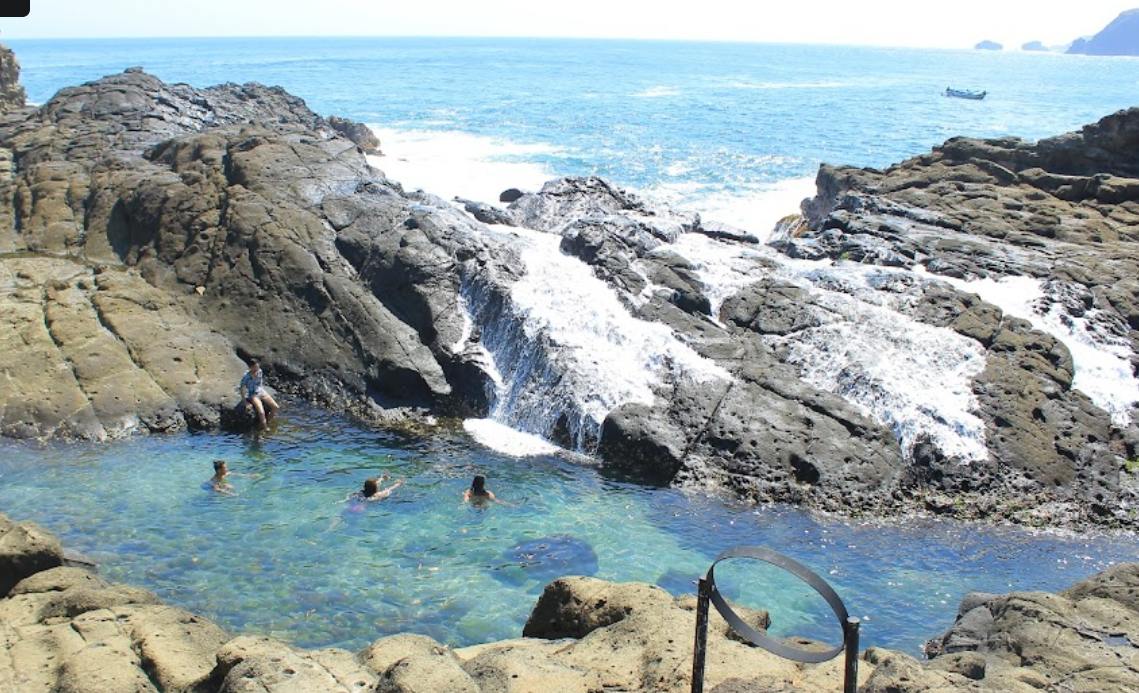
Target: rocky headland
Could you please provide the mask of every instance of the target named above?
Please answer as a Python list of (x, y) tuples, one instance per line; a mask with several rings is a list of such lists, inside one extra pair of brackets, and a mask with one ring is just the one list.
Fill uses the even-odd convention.
[[(453, 649), (426, 636), (408, 633), (378, 639), (358, 653), (339, 649), (302, 650), (264, 636), (235, 635), (140, 588), (109, 582), (85, 568), (70, 565), (57, 538), (34, 524), (0, 517), (0, 688), (27, 693), (311, 693), (454, 693), (623, 692), (684, 693), (691, 692), (696, 596), (673, 597), (656, 585), (611, 583), (587, 577), (564, 577), (547, 584), (519, 638)], [(1083, 691), (1122, 693), (1139, 689), (1139, 564), (1122, 564), (1058, 593), (969, 594), (961, 603), (953, 626), (927, 643), (928, 662), (897, 651), (869, 648), (859, 654), (858, 680), (861, 693), (1025, 693)], [(842, 656), (821, 664), (797, 664), (745, 643), (712, 609), (709, 626), (703, 689), (711, 693), (841, 691), (844, 673)], [(762, 633), (772, 624), (768, 612), (736, 609), (746, 623)], [(801, 650), (822, 645), (792, 638), (786, 644)]]
[[(428, 425), (438, 417), (485, 415), (493, 394), (492, 378), (465, 295), (479, 295), (479, 319), (511, 323), (510, 288), (525, 270), (509, 237), (486, 232), (489, 222), (560, 235), (562, 251), (588, 263), (638, 318), (663, 323), (730, 377), (707, 380), (666, 376), (653, 403), (617, 406), (584, 443), (603, 463), (651, 480), (695, 485), (757, 501), (787, 502), (835, 512), (892, 514), (916, 510), (1035, 524), (1137, 526), (1137, 412), (1114, 417), (1074, 387), (1072, 358), (1063, 344), (971, 294), (913, 276), (923, 296), (909, 311), (915, 320), (951, 329), (983, 346), (987, 365), (972, 384), (985, 425), (987, 457), (962, 461), (924, 439), (903, 450), (894, 431), (839, 395), (807, 384), (771, 339), (820, 322), (827, 312), (804, 287), (768, 278), (726, 300), (717, 316), (693, 267), (670, 245), (684, 234), (703, 234), (743, 246), (755, 246), (754, 236), (647, 203), (599, 178), (559, 179), (537, 192), (512, 194), (504, 208), (472, 200), (461, 205), (401, 187), (368, 162), (381, 144), (357, 123), (319, 116), (281, 88), (229, 84), (203, 89), (168, 84), (136, 68), (60, 92), (40, 107), (16, 107), (0, 119), (0, 434), (20, 438), (71, 437), (90, 440), (226, 425), (245, 357), (261, 356), (271, 383), (284, 393), (382, 425)], [(922, 269), (949, 277), (1035, 276), (1071, 315), (1096, 314), (1095, 329), (1139, 352), (1136, 230), (1139, 219), (1139, 110), (1133, 108), (1069, 134), (1041, 141), (957, 139), (884, 171), (823, 166), (801, 217), (785, 220), (774, 244), (788, 256)], [(545, 434), (566, 443), (566, 411)]]
[(1139, 9), (1132, 9), (1122, 12), (1102, 30), (1091, 37), (1077, 39), (1069, 46), (1067, 53), (1071, 54), (1113, 56), (1139, 56)]

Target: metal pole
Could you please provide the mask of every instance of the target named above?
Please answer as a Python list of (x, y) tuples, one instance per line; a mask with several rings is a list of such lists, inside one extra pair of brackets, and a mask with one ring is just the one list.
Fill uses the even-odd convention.
[(696, 612), (696, 622), (691, 693), (703, 693), (703, 686), (707, 639), (707, 631), (710, 600), (710, 584), (706, 578), (701, 578), (698, 582), (698, 600)]
[(859, 641), (860, 619), (849, 616), (844, 625), (845, 672), (844, 679), (844, 693), (857, 693), (857, 684)]

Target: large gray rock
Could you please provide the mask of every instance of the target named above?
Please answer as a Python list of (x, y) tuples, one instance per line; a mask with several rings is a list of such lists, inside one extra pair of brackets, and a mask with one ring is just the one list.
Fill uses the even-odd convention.
[(984, 686), (976, 690), (999, 690), (1011, 680), (1030, 682), (1045, 690), (1071, 690), (1071, 682), (1078, 682), (1077, 690), (1115, 692), (1131, 691), (1139, 687), (1139, 645), (1139, 564), (1121, 564), (1058, 593), (1016, 592), (1005, 595), (972, 595), (963, 604), (956, 624), (930, 643), (933, 668), (966, 672)]
[(311, 691), (334, 693), (354, 693), (358, 691), (375, 690), (376, 677), (349, 652), (333, 649), (303, 651), (264, 637), (239, 636), (217, 650), (217, 670), (214, 675), (223, 678), (219, 693), (307, 693)]

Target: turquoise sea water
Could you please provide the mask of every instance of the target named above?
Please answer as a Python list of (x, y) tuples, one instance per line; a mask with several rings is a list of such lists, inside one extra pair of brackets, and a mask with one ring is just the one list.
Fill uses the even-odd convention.
[[(970, 590), (1059, 589), (1119, 561), (1139, 559), (1135, 536), (1079, 536), (921, 520), (886, 523), (819, 518), (785, 507), (752, 508), (613, 478), (590, 461), (569, 454), (513, 457), (482, 447), (458, 428), (425, 438), (382, 433), (289, 402), (278, 428), (259, 439), (218, 433), (159, 436), (103, 445), (0, 443), (0, 511), (40, 522), (60, 534), (68, 547), (98, 562), (106, 576), (148, 587), (170, 601), (207, 615), (233, 631), (268, 633), (302, 645), (359, 647), (384, 634), (414, 630), (455, 646), (517, 636), (542, 587), (557, 574), (588, 573), (607, 579), (655, 582), (679, 594), (728, 546), (757, 543), (789, 554), (831, 581), (854, 615), (864, 617), (863, 643), (910, 650), (951, 623), (959, 599)], [(954, 135), (1044, 137), (1076, 129), (1135, 102), (1139, 90), (1139, 60), (1022, 53), (711, 43), (537, 40), (333, 39), (13, 41), (30, 100), (42, 103), (58, 89), (139, 65), (164, 80), (197, 86), (250, 81), (283, 86), (321, 114), (348, 116), (375, 126), (384, 138), (383, 167), (422, 177), (406, 181), (444, 196), (535, 185), (555, 175), (594, 174), (720, 220), (761, 227), (794, 207), (821, 162), (880, 167), (924, 151)], [(733, 563), (716, 574), (726, 592), (771, 611), (778, 631), (837, 640), (826, 607), (809, 589), (759, 565)], [(360, 509), (340, 502), (367, 477), (384, 470), (408, 480), (389, 500)], [(220, 497), (201, 488), (216, 457), (257, 478), (234, 478), (238, 497)], [(459, 504), (460, 493), (474, 473), (484, 473), (505, 504), (478, 510)], [(980, 103), (943, 98), (945, 86), (986, 89), (991, 96)]]
[[(862, 642), (910, 651), (951, 624), (958, 602), (969, 590), (1060, 589), (1118, 561), (1136, 559), (1134, 536), (1082, 536), (926, 520), (883, 522), (820, 518), (788, 507), (754, 507), (616, 479), (581, 458), (565, 455), (513, 458), (476, 445), (459, 431), (424, 439), (362, 428), (340, 418), (289, 403), (278, 426), (262, 437), (220, 434), (153, 436), (110, 445), (0, 443), (0, 510), (16, 518), (33, 519), (58, 533), (69, 549), (99, 564), (106, 578), (145, 586), (171, 602), (201, 613), (234, 632), (266, 633), (303, 646), (361, 647), (383, 635), (412, 630), (456, 646), (518, 636), (544, 584), (565, 573), (659, 584), (675, 594), (695, 594), (694, 582), (722, 549), (760, 544), (794, 557), (828, 581), (863, 623)], [(728, 596), (771, 611), (777, 633), (809, 635), (835, 643), (841, 638), (826, 604), (806, 585), (762, 563), (731, 560), (717, 568), (717, 582)], [(368, 478), (384, 471), (408, 481), (386, 500), (361, 506), (343, 500)], [(227, 459), (232, 472), (255, 475), (231, 479), (237, 495), (228, 497), (203, 488), (215, 458)], [(481, 472), (502, 503), (480, 509), (461, 503), (462, 490)]]

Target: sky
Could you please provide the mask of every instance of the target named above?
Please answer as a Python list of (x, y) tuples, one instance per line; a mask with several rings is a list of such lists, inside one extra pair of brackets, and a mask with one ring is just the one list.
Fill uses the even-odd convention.
[(1048, 46), (1069, 44), (1073, 39), (1098, 33), (1122, 11), (1139, 7), (1139, 0), (1083, 0), (1079, 2), (1042, 2), (1038, 0), (966, 0), (923, 2), (919, 0), (796, 0), (772, 2), (749, 0), (575, 0), (556, 2), (535, 0), (182, 0), (174, 3), (155, 0), (32, 0), (28, 17), (0, 18), (0, 39), (201, 36), (413, 36), (576, 37), (711, 40), (952, 48), (970, 48), (983, 39), (995, 41), (1011, 51), (1034, 39)]

